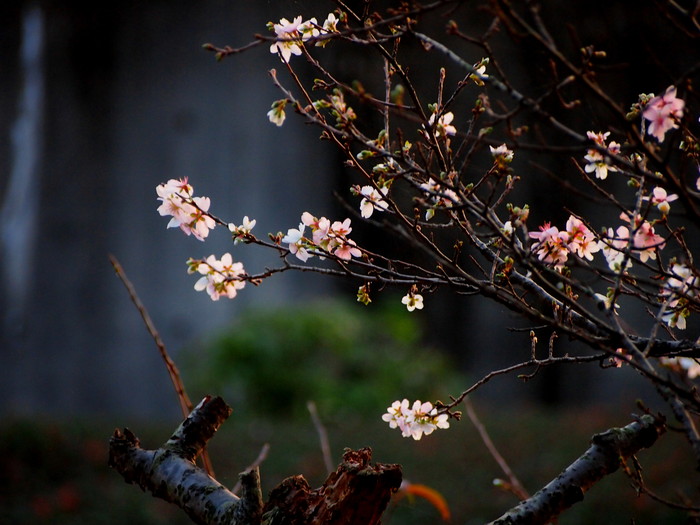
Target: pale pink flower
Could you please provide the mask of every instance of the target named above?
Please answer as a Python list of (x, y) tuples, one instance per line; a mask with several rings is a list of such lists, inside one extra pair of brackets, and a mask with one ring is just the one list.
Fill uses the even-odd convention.
[(243, 223), (239, 226), (232, 223), (228, 224), (228, 229), (233, 235), (234, 245), (244, 240), (246, 236), (250, 234), (252, 230), (256, 223), (256, 220), (250, 220), (248, 216), (243, 217)]
[(647, 132), (656, 138), (659, 142), (663, 142), (666, 132), (672, 129), (678, 128), (678, 121), (682, 118), (685, 101), (676, 97), (676, 88), (670, 85), (666, 90), (663, 95), (657, 96), (650, 100), (643, 111), (643, 117), (650, 122)]
[(401, 401), (396, 401), (388, 408), (386, 413), (381, 417), (384, 421), (389, 423), (390, 428), (397, 428), (401, 430), (403, 437), (411, 437), (415, 440), (420, 440), (424, 434), (429, 436), (436, 428), (445, 429), (449, 428), (449, 415), (446, 413), (438, 413), (438, 410), (429, 402), (424, 403), (417, 399), (409, 409), (409, 402), (406, 398)]
[[(604, 237), (599, 241), (598, 245), (607, 261), (609, 267), (612, 271), (619, 272), (623, 271), (621, 267), (625, 257), (625, 253), (629, 240), (629, 232), (628, 228), (624, 226), (619, 226), (615, 232), (612, 228), (606, 228)], [(628, 257), (625, 270), (632, 266), (631, 260)]]
[(287, 235), (282, 238), (282, 242), (288, 243), (290, 252), (303, 262), (304, 262), (314, 255), (307, 250), (308, 241), (303, 237), (304, 229), (304, 224), (300, 223), (298, 229), (288, 229)]
[[(596, 149), (589, 149), (584, 157), (587, 163), (584, 169), (586, 173), (595, 173), (596, 178), (604, 180), (608, 177), (608, 172), (619, 171), (614, 166), (610, 165), (608, 161), (602, 153)], [(609, 145), (606, 145), (606, 140), (611, 132), (601, 132), (595, 133), (588, 130), (587, 137), (598, 145), (607, 148), (611, 154), (619, 154), (620, 150), (620, 146), (616, 141), (611, 141)]]
[(270, 47), (270, 52), (274, 54), (279, 54), (283, 62), (289, 62), (291, 55), (298, 56), (302, 54), (302, 48), (303, 42), (320, 34), (316, 26), (316, 19), (314, 18), (302, 23), (302, 17), (297, 15), (292, 22), (283, 17), (278, 24), (268, 24), (274, 31), (277, 37), (282, 40), (273, 43)]
[(361, 187), (360, 193), (363, 197), (360, 204), (361, 216), (364, 218), (369, 218), (375, 210), (379, 212), (383, 212), (388, 208), (389, 204), (384, 198), (388, 192), (388, 187), (383, 187), (379, 190), (369, 185)]
[(658, 209), (663, 215), (667, 215), (670, 210), (670, 203), (678, 199), (678, 195), (674, 194), (668, 195), (666, 190), (663, 188), (658, 186), (653, 189), (651, 197), (644, 197), (644, 200), (651, 200), (651, 203), (656, 205)]
[(237, 295), (237, 291), (245, 287), (245, 273), (242, 262), (234, 263), (232, 257), (229, 253), (225, 253), (219, 261), (213, 254), (209, 256), (197, 266), (197, 271), (203, 275), (194, 285), (195, 290), (200, 291), (206, 290), (212, 300), (218, 301), (221, 295), (232, 299)]
[(214, 228), (217, 222), (207, 213), (210, 206), (210, 199), (206, 197), (192, 197), (193, 189), (186, 178), (178, 180), (172, 179), (167, 182), (156, 187), (158, 198), (162, 203), (157, 210), (162, 217), (168, 215), (172, 217), (166, 228), (179, 227), (187, 236), (192, 235), (202, 242), (208, 235), (209, 230)]
[[(340, 20), (336, 16), (334, 13), (329, 13), (326, 19), (323, 24), (321, 34), (326, 35), (333, 33), (338, 33), (337, 25)], [(324, 46), (331, 40), (327, 39), (317, 41), (316, 46), (326, 47)]]
[(352, 257), (361, 257), (362, 253), (356, 246), (356, 244), (354, 241), (347, 239), (343, 239), (337, 247), (333, 252), (334, 255), (341, 259), (346, 260), (351, 260)]

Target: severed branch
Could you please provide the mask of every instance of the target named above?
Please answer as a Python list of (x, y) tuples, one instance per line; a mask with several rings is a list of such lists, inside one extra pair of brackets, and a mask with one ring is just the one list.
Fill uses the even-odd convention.
[(293, 476), (285, 480), (272, 490), (267, 504), (263, 504), (259, 471), (256, 465), (240, 474), (241, 491), (240, 498), (194, 464), (194, 460), (232, 411), (220, 397), (207, 397), (201, 401), (162, 447), (156, 450), (142, 450), (137, 437), (129, 429), (116, 430), (110, 441), (109, 465), (120, 473), (126, 482), (135, 484), (151, 494), (181, 507), (194, 522), (201, 525), (317, 525), (329, 523), (337, 525), (378, 525), (392, 494), (400, 487), (402, 475), (399, 465), (371, 464), (371, 449), (365, 448), (357, 451), (346, 450), (341, 464), (328, 478), (322, 487), (313, 490), (302, 476)]
[(649, 415), (643, 415), (636, 421), (622, 428), (614, 428), (593, 436), (591, 447), (556, 478), (530, 498), (510, 510), (488, 525), (543, 524), (549, 523), (565, 510), (582, 500), (586, 492), (605, 476), (614, 472), (629, 458), (644, 448), (649, 448), (666, 429), (664, 421)]
[(242, 486), (240, 499), (201, 469), (195, 465), (194, 460), (232, 411), (220, 397), (207, 397), (201, 401), (162, 447), (156, 450), (145, 450), (140, 448), (138, 439), (129, 429), (116, 430), (110, 441), (109, 465), (120, 473), (127, 483), (135, 484), (157, 497), (173, 503), (182, 508), (195, 523), (203, 525), (229, 524), (238, 525), (259, 523), (262, 512), (262, 495), (258, 468), (254, 468), (240, 474)]

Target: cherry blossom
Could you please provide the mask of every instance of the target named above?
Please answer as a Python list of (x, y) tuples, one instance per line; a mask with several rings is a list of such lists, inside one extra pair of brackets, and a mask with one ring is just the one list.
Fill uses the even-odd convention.
[(383, 420), (389, 423), (390, 428), (397, 428), (401, 430), (403, 437), (411, 437), (415, 440), (420, 440), (424, 434), (429, 436), (436, 428), (444, 429), (449, 428), (448, 414), (439, 412), (430, 402), (422, 402), (417, 399), (409, 409), (409, 402), (406, 398), (401, 401), (394, 401), (391, 406), (387, 408), (387, 412), (382, 417)]
[(665, 301), (662, 310), (662, 319), (668, 326), (682, 329), (686, 329), (686, 318), (690, 313), (688, 306), (688, 298), (697, 296), (698, 290), (698, 285), (700, 282), (695, 274), (686, 265), (678, 263), (673, 263), (668, 270), (673, 275), (668, 278), (661, 291), (661, 299)]
[(490, 151), (495, 161), (500, 161), (504, 163), (509, 163), (513, 160), (514, 152), (508, 148), (506, 144), (502, 144), (496, 148), (489, 146)]
[[(321, 34), (326, 35), (334, 33), (338, 33), (337, 25), (340, 20), (336, 16), (334, 13), (329, 13), (326, 19), (323, 24)], [(327, 39), (323, 39), (316, 42), (316, 46), (324, 47), (331, 40)]]
[(660, 212), (664, 215), (667, 215), (670, 211), (670, 203), (678, 199), (678, 195), (674, 194), (668, 195), (666, 190), (663, 188), (658, 186), (653, 189), (651, 198), (649, 196), (642, 198), (645, 200), (650, 200), (652, 204), (655, 204)]
[(286, 99), (274, 101), (271, 107), (271, 110), (267, 112), (268, 119), (274, 124), (279, 127), (282, 126), (286, 118), (285, 108), (288, 100)]
[[(588, 162), (584, 168), (586, 173), (595, 173), (596, 178), (603, 180), (607, 178), (609, 172), (614, 171), (618, 171), (616, 167), (610, 165), (604, 155), (598, 149), (589, 149), (587, 153), (583, 158)], [(606, 145), (606, 140), (611, 132), (600, 132), (596, 133), (588, 130), (587, 135), (589, 139), (594, 141), (598, 145), (607, 149), (612, 154), (619, 154), (620, 150), (620, 146), (616, 141), (611, 141), (609, 145)]]
[(450, 189), (443, 189), (434, 179), (430, 178), (427, 183), (420, 184), (420, 188), (423, 189), (427, 193), (432, 206), (426, 210), (425, 219), (430, 221), (434, 216), (437, 207), (451, 208), (454, 204), (459, 202), (460, 200), (456, 192)]
[(225, 253), (219, 261), (214, 255), (211, 255), (204, 260), (200, 261), (192, 260), (188, 261), (190, 272), (195, 271), (203, 275), (194, 285), (195, 290), (200, 291), (206, 290), (212, 300), (218, 301), (221, 295), (233, 299), (239, 290), (245, 287), (245, 282), (242, 278), (245, 274), (243, 264), (239, 262), (234, 263), (230, 253)]
[(167, 182), (156, 187), (158, 198), (162, 203), (157, 210), (161, 216), (172, 216), (166, 228), (179, 227), (187, 236), (192, 235), (202, 242), (208, 235), (209, 230), (214, 228), (217, 222), (207, 213), (210, 206), (210, 199), (206, 197), (193, 197), (193, 189), (186, 179), (172, 179)]
[(599, 251), (600, 247), (594, 235), (582, 221), (572, 215), (569, 218), (566, 224), (566, 232), (568, 236), (567, 246), (570, 251), (574, 252), (580, 257), (592, 261), (594, 257), (593, 254)]
[(306, 250), (308, 242), (303, 235), (305, 227), (303, 223), (300, 223), (298, 229), (289, 229), (286, 235), (282, 238), (282, 242), (289, 244), (289, 251), (303, 262), (305, 262), (314, 255)]
[(424, 306), (423, 301), (423, 296), (419, 294), (409, 292), (409, 293), (402, 298), (402, 302), (410, 313), (417, 309), (422, 310)]
[(561, 267), (567, 262), (569, 252), (568, 245), (568, 234), (565, 232), (560, 232), (556, 226), (551, 226), (550, 222), (546, 222), (539, 228), (540, 232), (529, 232), (529, 236), (538, 241), (533, 245), (533, 249), (537, 254), (539, 260), (557, 267)]
[(666, 90), (663, 95), (657, 96), (651, 99), (646, 106), (643, 112), (643, 117), (650, 122), (647, 132), (656, 138), (659, 142), (663, 142), (667, 131), (678, 128), (678, 122), (682, 117), (685, 104), (684, 100), (676, 97), (676, 88), (670, 85)]
[[(628, 244), (629, 234), (628, 228), (624, 226), (619, 226), (615, 232), (612, 228), (606, 228), (603, 237), (599, 242), (599, 247), (603, 254), (607, 262), (610, 269), (618, 273), (622, 271), (622, 264), (626, 256), (625, 251)], [(633, 266), (631, 261), (628, 257), (625, 270)]]
[(361, 216), (364, 218), (369, 218), (375, 210), (381, 212), (385, 211), (389, 206), (387, 201), (382, 198), (388, 194), (388, 187), (383, 187), (378, 190), (372, 186), (366, 185), (361, 188), (359, 192), (363, 197), (363, 198), (360, 204)]
[(234, 245), (244, 240), (246, 236), (248, 236), (255, 225), (257, 220), (250, 220), (248, 216), (243, 217), (243, 222), (239, 227), (232, 223), (228, 224), (229, 231), (233, 234)]
[(456, 128), (450, 124), (454, 120), (454, 115), (451, 111), (442, 115), (436, 120), (437, 113), (433, 112), (429, 118), (428, 123), (433, 131), (434, 136), (445, 138), (456, 134)]
[(480, 62), (479, 62), (473, 66), (475, 71), (468, 76), (477, 86), (483, 86), (485, 81), (482, 81), (490, 76), (485, 73), (487, 64), (489, 63), (489, 57), (486, 58), (482, 58)]
[(315, 17), (303, 23), (301, 15), (294, 18), (292, 22), (288, 21), (286, 18), (282, 18), (278, 24), (268, 23), (268, 27), (274, 31), (279, 40), (273, 43), (270, 47), (270, 52), (274, 54), (279, 54), (283, 62), (289, 62), (291, 55), (298, 56), (302, 54), (302, 47), (304, 41), (319, 35)]

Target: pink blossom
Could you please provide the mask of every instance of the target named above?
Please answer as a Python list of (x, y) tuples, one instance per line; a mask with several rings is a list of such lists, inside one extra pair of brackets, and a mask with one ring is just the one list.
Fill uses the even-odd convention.
[(682, 118), (685, 101), (676, 97), (676, 89), (673, 85), (666, 89), (663, 95), (657, 96), (650, 100), (643, 111), (643, 117), (650, 122), (647, 132), (656, 138), (659, 142), (663, 142), (666, 132), (672, 129), (678, 128), (678, 121)]
[(644, 197), (644, 200), (651, 200), (651, 203), (656, 205), (658, 209), (663, 215), (667, 215), (670, 210), (670, 203), (678, 199), (678, 195), (674, 194), (668, 195), (665, 189), (658, 186), (653, 189), (651, 197)]
[(598, 252), (600, 248), (593, 233), (588, 228), (581, 220), (571, 215), (566, 224), (566, 232), (568, 235), (568, 240), (567, 245), (568, 249), (574, 252), (580, 257), (592, 261), (594, 253)]
[(172, 179), (167, 182), (156, 187), (158, 198), (163, 203), (158, 207), (158, 211), (161, 216), (172, 216), (167, 227), (179, 227), (187, 236), (192, 235), (202, 242), (208, 235), (209, 230), (214, 228), (217, 222), (207, 213), (210, 206), (210, 199), (206, 197), (192, 197), (193, 189), (186, 178), (178, 180)]
[(549, 222), (540, 227), (540, 232), (530, 232), (528, 236), (539, 241), (532, 246), (538, 256), (539, 260), (549, 264), (553, 264), (556, 267), (562, 267), (567, 260), (569, 251), (567, 244), (569, 235), (565, 232), (560, 232), (556, 226), (551, 226)]
[(362, 253), (356, 246), (355, 241), (349, 240), (342, 240), (339, 244), (337, 248), (332, 253), (339, 258), (345, 260), (351, 260), (352, 257), (361, 257)]

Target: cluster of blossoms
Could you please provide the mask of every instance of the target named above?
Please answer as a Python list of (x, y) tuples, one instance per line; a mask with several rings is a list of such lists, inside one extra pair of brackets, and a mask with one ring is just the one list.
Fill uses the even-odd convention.
[[(337, 25), (339, 21), (334, 13), (330, 13), (321, 27), (318, 23), (315, 17), (303, 22), (301, 14), (290, 21), (283, 17), (278, 23), (268, 22), (268, 28), (275, 33), (278, 40), (273, 43), (270, 47), (270, 52), (279, 55), (283, 62), (289, 62), (291, 55), (301, 56), (303, 43), (313, 38), (338, 32)], [(323, 39), (316, 42), (316, 46), (324, 46), (329, 40)]]
[(532, 247), (540, 261), (553, 265), (557, 268), (561, 268), (567, 261), (569, 253), (574, 253), (581, 258), (593, 261), (593, 254), (601, 249), (596, 237), (580, 219), (571, 215), (566, 224), (566, 230), (562, 231), (548, 222), (541, 226), (539, 232), (530, 232), (529, 236), (537, 241)]
[[(595, 173), (596, 178), (603, 180), (607, 178), (609, 171), (617, 171), (617, 168), (609, 164), (605, 156), (598, 149), (589, 149), (587, 153), (584, 157), (587, 163), (584, 169), (588, 173)], [(608, 150), (612, 154), (617, 156), (620, 152), (620, 144), (614, 141), (606, 145), (606, 140), (611, 132), (601, 132), (595, 133), (588, 130), (587, 135), (589, 139), (599, 146)]]
[(428, 435), (438, 428), (444, 429), (449, 428), (448, 414), (439, 412), (430, 402), (423, 402), (416, 400), (410, 409), (408, 399), (404, 399), (401, 401), (396, 401), (388, 408), (386, 413), (381, 417), (384, 421), (389, 423), (390, 427), (400, 429), (403, 437), (411, 437), (415, 440), (420, 440), (423, 434)]
[(663, 95), (657, 96), (651, 99), (647, 104), (642, 114), (644, 118), (650, 122), (647, 132), (656, 138), (659, 142), (663, 142), (667, 131), (678, 128), (678, 123), (682, 117), (685, 104), (684, 100), (676, 97), (676, 89), (673, 85), (666, 89)]
[(232, 257), (229, 253), (225, 253), (219, 261), (213, 254), (203, 260), (199, 260), (191, 259), (187, 261), (188, 267), (188, 273), (198, 273), (203, 276), (194, 284), (194, 289), (198, 291), (206, 290), (212, 300), (217, 301), (222, 295), (231, 299), (237, 295), (237, 291), (245, 287), (245, 278), (246, 274), (242, 263), (238, 262), (234, 263)]
[(167, 183), (161, 184), (156, 187), (158, 198), (163, 203), (158, 207), (158, 211), (161, 216), (172, 216), (167, 228), (178, 227), (187, 235), (192, 235), (202, 242), (208, 235), (210, 230), (214, 228), (216, 223), (212, 217), (208, 215), (211, 200), (207, 197), (193, 197), (193, 188), (186, 177), (182, 180), (170, 179)]
[[(342, 222), (336, 221), (332, 223), (326, 217), (316, 218), (308, 212), (304, 212), (301, 217), (301, 222), (298, 229), (289, 229), (286, 235), (282, 238), (282, 242), (287, 243), (291, 253), (304, 262), (315, 255), (322, 257), (327, 254), (331, 254), (343, 260), (349, 260), (353, 257), (359, 257), (363, 254), (357, 247), (355, 242), (347, 238), (352, 230), (349, 217)], [(312, 237), (307, 239), (304, 235), (305, 226), (311, 228)]]

